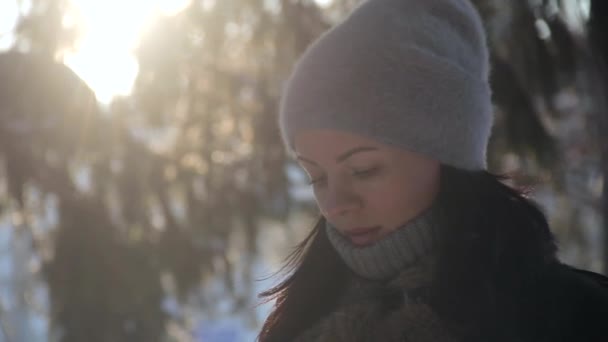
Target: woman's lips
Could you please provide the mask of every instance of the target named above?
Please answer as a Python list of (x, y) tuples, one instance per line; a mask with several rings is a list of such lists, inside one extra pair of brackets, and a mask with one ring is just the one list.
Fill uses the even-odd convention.
[(374, 227), (366, 227), (350, 229), (345, 232), (346, 237), (349, 238), (352, 243), (357, 246), (363, 246), (368, 245), (374, 242), (376, 238), (377, 234), (381, 227), (378, 226)]

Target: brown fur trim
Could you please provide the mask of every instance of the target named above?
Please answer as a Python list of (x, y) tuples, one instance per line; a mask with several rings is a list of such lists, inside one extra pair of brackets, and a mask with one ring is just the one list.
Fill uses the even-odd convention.
[[(376, 297), (368, 297), (355, 302), (350, 302), (333, 312), (313, 327), (297, 338), (294, 342), (368, 342), (372, 341), (395, 342), (413, 341), (418, 342), (449, 342), (456, 341), (429, 305), (418, 300), (407, 300), (394, 310), (387, 310), (386, 305)], [(405, 270), (387, 284), (386, 288), (404, 292), (426, 286), (430, 283), (434, 261), (430, 258), (416, 267), (412, 267)]]

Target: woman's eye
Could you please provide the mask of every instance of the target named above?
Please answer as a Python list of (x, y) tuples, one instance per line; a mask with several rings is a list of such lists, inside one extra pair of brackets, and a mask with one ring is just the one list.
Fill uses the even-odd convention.
[(317, 185), (321, 184), (325, 181), (325, 177), (318, 177), (320, 178), (310, 179), (308, 182), (309, 185)]
[(353, 175), (359, 178), (365, 178), (370, 176), (374, 174), (377, 170), (377, 168), (372, 168), (368, 169), (359, 171), (355, 171), (354, 170)]

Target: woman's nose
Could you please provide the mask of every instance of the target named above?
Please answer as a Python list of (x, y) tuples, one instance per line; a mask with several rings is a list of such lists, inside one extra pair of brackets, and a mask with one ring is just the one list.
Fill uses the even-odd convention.
[(323, 204), (324, 214), (327, 218), (335, 218), (343, 216), (348, 213), (359, 209), (361, 202), (357, 195), (343, 186), (338, 185), (329, 188)]

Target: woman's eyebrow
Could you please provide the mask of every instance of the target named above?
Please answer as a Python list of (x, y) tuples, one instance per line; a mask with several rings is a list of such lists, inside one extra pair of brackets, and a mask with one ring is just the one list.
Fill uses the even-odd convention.
[[(337, 162), (342, 162), (344, 161), (353, 155), (357, 153), (365, 152), (374, 151), (378, 150), (378, 148), (370, 146), (360, 146), (349, 150), (335, 158)], [(319, 165), (315, 162), (299, 155), (295, 159), (300, 160), (317, 166)]]

